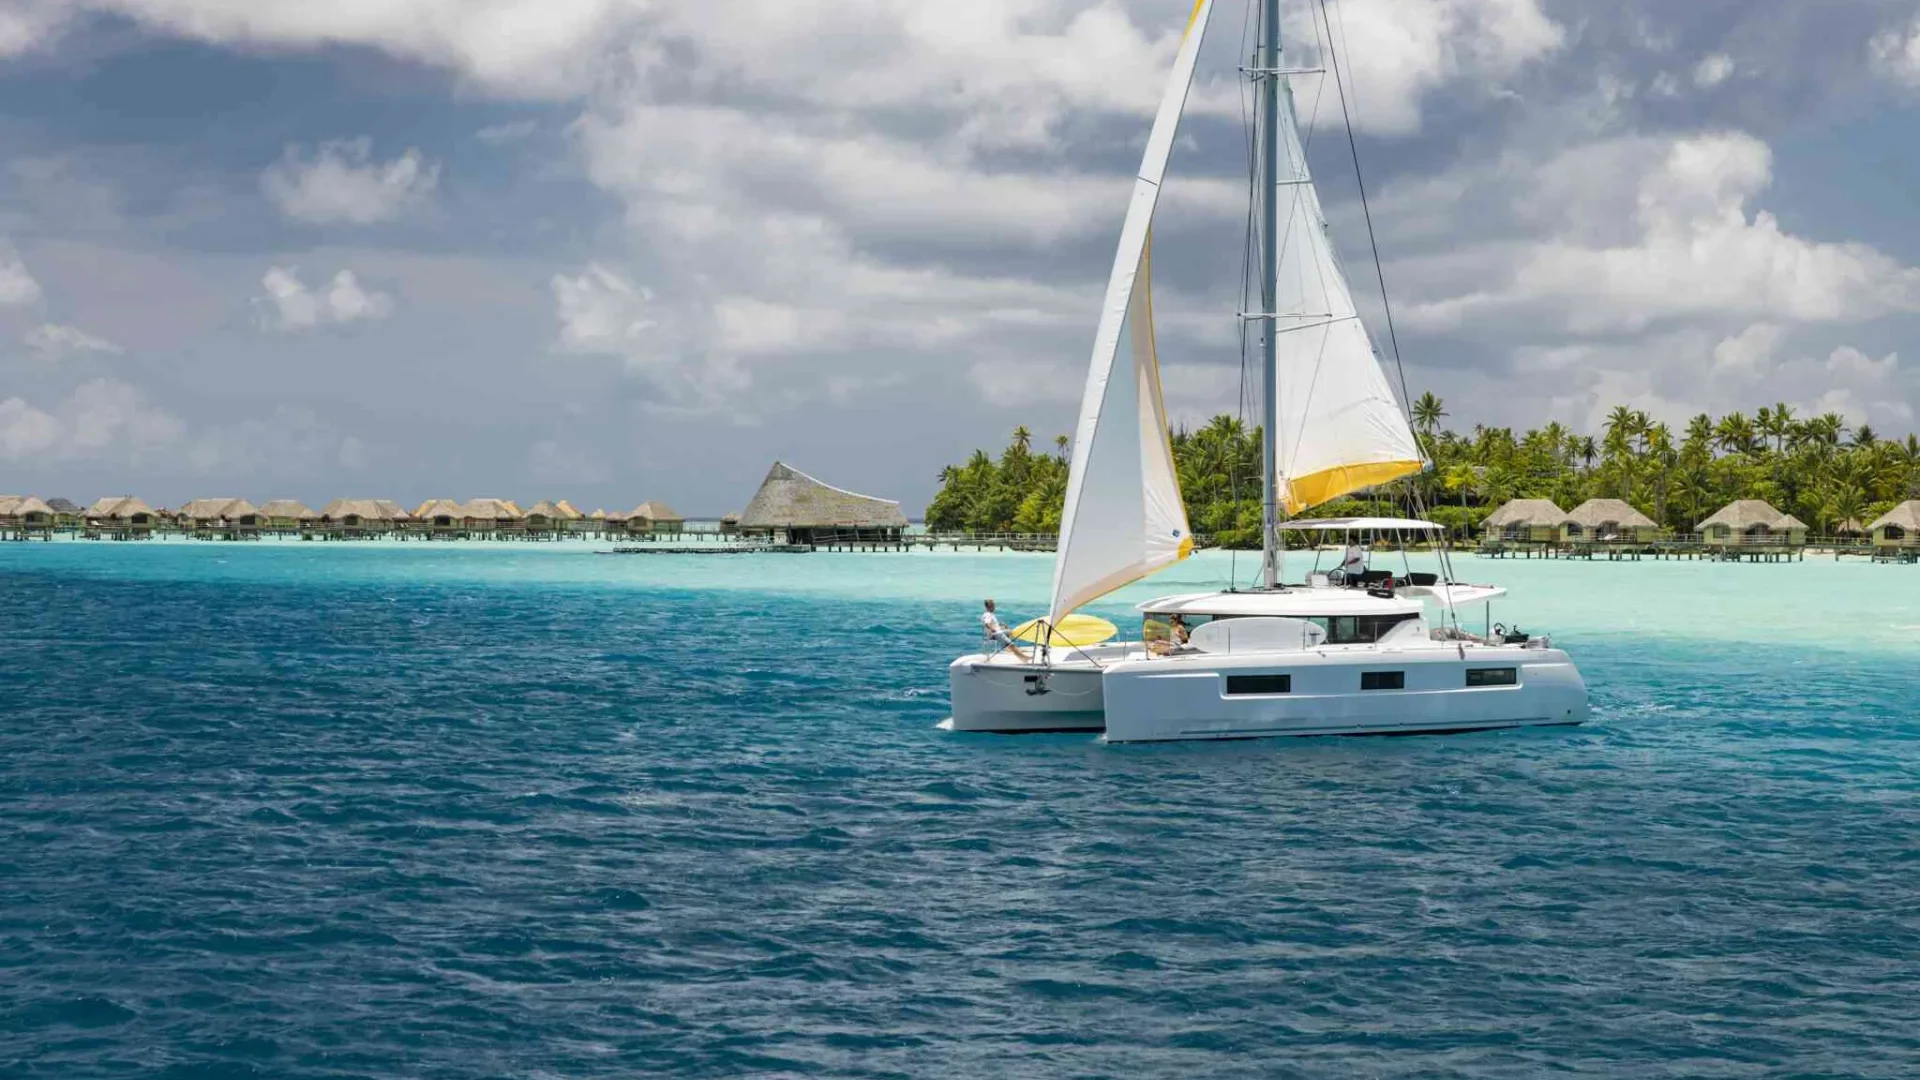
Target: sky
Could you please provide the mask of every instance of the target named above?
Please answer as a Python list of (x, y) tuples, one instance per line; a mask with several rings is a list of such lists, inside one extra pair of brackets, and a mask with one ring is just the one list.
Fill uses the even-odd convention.
[[(942, 468), (1026, 425), (1042, 443), (1070, 429), (1132, 175), (1189, 0), (179, 0), (0, 0), (0, 491), (80, 500), (128, 492), (167, 506), (193, 498), (557, 498), (616, 509), (659, 498), (694, 516), (739, 509), (774, 460), (921, 512)], [(1351, 147), (1332, 83), (1303, 75), (1295, 91), (1334, 234), (1383, 349), (1384, 313), (1352, 167), (1358, 151), (1408, 385), (1444, 398), (1451, 426), (1563, 424), (1590, 432), (1616, 403), (1667, 421), (1784, 401), (1801, 414), (1836, 411), (1887, 436), (1917, 429), (1920, 308), (1920, 0), (1330, 0), (1324, 24), (1306, 0), (1285, 0), (1289, 66), (1326, 67), (1329, 30), (1350, 81)], [(1170, 411), (1182, 424), (1241, 409), (1240, 293), (1247, 205), (1245, 0), (1219, 0), (1155, 231), (1155, 306)]]

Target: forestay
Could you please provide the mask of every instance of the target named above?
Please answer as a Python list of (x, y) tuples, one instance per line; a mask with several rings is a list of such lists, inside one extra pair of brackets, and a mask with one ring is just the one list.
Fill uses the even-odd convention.
[[(1160, 381), (1151, 312), (1150, 231), (1162, 183), (1210, 14), (1213, 0), (1197, 0), (1152, 129), (1125, 222), (1101, 314), (1076, 431), (1054, 575), (1050, 617), (1056, 621), (1079, 606), (1191, 555), (1192, 543), (1174, 466)], [(1123, 344), (1127, 362), (1120, 363)]]
[(1335, 257), (1322, 207), (1308, 169), (1289, 92), (1279, 111), (1279, 212), (1274, 332), (1276, 337), (1277, 400), (1269, 404), (1269, 431), (1277, 431), (1276, 495), (1288, 513), (1297, 513), (1345, 494), (1419, 471), (1423, 466), (1420, 451), (1357, 312), (1349, 285)]

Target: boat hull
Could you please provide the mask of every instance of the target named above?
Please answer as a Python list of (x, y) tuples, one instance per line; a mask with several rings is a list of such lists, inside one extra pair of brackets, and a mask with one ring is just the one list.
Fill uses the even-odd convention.
[[(1564, 651), (1514, 646), (1467, 646), (1400, 650), (1319, 650), (1286, 654), (1204, 655), (1134, 660), (1111, 665), (1102, 674), (1108, 743), (1300, 736), (1430, 734), (1584, 723), (1588, 717), (1588, 693), (1578, 670)], [(1514, 670), (1511, 685), (1469, 685), (1468, 670)], [(1363, 689), (1363, 674), (1380, 673), (1385, 689)], [(1281, 675), (1288, 681), (1285, 692), (1256, 692)], [(1245, 676), (1268, 676), (1268, 683), (1249, 680)]]
[(1102, 668), (1089, 663), (1043, 665), (1018, 663), (1005, 653), (992, 658), (977, 654), (959, 658), (949, 666), (952, 718), (946, 726), (949, 730), (1007, 734), (1053, 732), (1100, 732), (1105, 726)]

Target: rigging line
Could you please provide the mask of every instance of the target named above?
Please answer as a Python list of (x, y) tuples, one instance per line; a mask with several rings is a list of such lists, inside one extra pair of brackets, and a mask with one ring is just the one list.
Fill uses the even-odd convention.
[[(1356, 184), (1363, 211), (1382, 299), (1384, 315), (1404, 400), (1403, 409), (1411, 409), (1411, 401), (1385, 281), (1377, 237), (1373, 223), (1348, 102), (1346, 80), (1338, 51), (1333, 47), (1333, 30), (1327, 7), (1327, 0), (1318, 0), (1320, 16), (1326, 27), (1328, 54), (1335, 80), (1356, 176)], [(1344, 18), (1342, 14), (1342, 36), (1344, 41)]]

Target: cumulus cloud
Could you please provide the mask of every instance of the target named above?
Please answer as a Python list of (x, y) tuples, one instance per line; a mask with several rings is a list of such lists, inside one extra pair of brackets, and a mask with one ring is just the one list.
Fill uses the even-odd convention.
[(294, 332), (311, 329), (324, 325), (338, 325), (384, 318), (393, 311), (393, 300), (389, 295), (364, 288), (352, 271), (342, 269), (320, 291), (310, 289), (300, 280), (298, 268), (284, 268), (276, 265), (269, 268), (261, 281), (265, 295), (254, 300), (265, 328)]
[(1713, 133), (1674, 138), (1638, 178), (1631, 237), (1600, 245), (1574, 235), (1553, 235), (1484, 252), (1489, 258), (1473, 290), (1408, 306), (1408, 322), (1427, 330), (1456, 330), (1471, 321), (1519, 317), (1550, 322), (1572, 333), (1637, 331), (1664, 320), (1696, 318), (1773, 318), (1806, 322), (1859, 321), (1897, 312), (1920, 311), (1920, 272), (1865, 244), (1817, 242), (1787, 233), (1771, 213), (1748, 206), (1771, 183), (1772, 155), (1766, 144), (1743, 133)]
[(133, 459), (180, 443), (187, 428), (173, 413), (152, 404), (138, 388), (115, 379), (97, 378), (83, 383), (53, 409), (45, 411), (16, 396), (0, 401), (0, 456), (13, 461), (41, 462), (118, 458)]
[(313, 224), (338, 223), (365, 225), (389, 221), (426, 199), (438, 183), (439, 165), (427, 162), (418, 149), (410, 148), (398, 158), (383, 163), (373, 158), (370, 138), (323, 142), (310, 159), (296, 146), (287, 147), (281, 159), (268, 167), (260, 178), (263, 192), (286, 217)]
[(29, 305), (39, 302), (43, 296), (42, 288), (19, 257), (0, 245), (0, 307)]
[(44, 358), (53, 359), (89, 352), (120, 354), (123, 348), (113, 342), (91, 334), (72, 326), (48, 323), (27, 331), (23, 340), (28, 348)]

